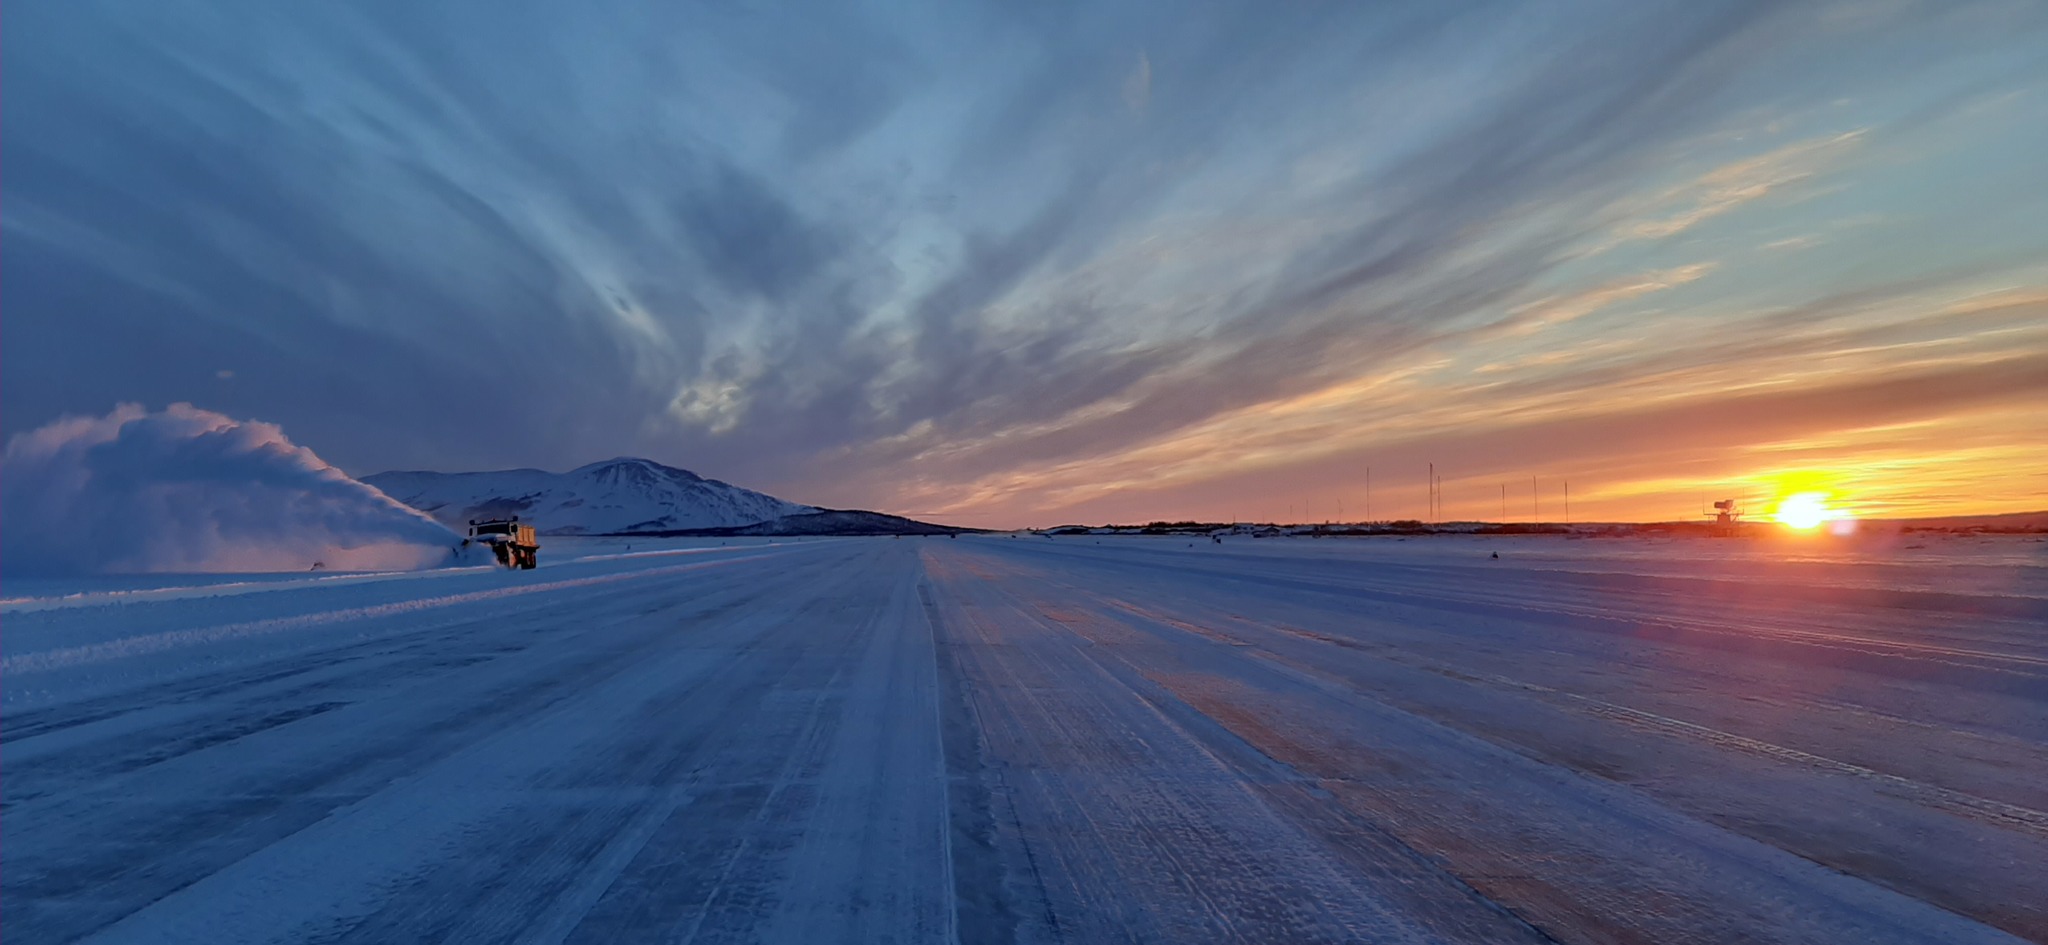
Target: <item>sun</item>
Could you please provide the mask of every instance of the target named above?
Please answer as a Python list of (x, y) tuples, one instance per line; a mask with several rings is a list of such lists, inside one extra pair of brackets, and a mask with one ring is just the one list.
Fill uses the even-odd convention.
[(1777, 521), (1795, 530), (1810, 530), (1830, 519), (1832, 514), (1826, 503), (1828, 495), (1818, 492), (1801, 492), (1788, 496), (1779, 503), (1775, 515)]

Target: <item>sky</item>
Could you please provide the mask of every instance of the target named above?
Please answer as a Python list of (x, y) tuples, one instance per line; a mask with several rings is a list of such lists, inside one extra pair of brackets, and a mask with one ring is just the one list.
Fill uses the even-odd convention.
[(2048, 507), (2048, 5), (2031, 0), (1111, 3), (221, 3), (192, 0), (9, 2), (0, 31), (0, 427), (13, 436), (63, 417), (179, 403), (273, 424), (347, 472), (571, 467), (617, 455), (644, 456), (809, 504), (868, 508), (993, 527), (1112, 521), (1422, 518), (1433, 463), (1447, 518), (1561, 519), (1567, 487), (1575, 520), (1682, 520), (1716, 497), (1761, 504), (1810, 489), (1861, 515), (1978, 514)]

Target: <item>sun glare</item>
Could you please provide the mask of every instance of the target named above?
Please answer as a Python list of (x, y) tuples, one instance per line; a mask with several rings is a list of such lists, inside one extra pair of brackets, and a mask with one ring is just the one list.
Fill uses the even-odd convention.
[(1833, 516), (1826, 503), (1827, 494), (1816, 492), (1803, 492), (1791, 495), (1781, 501), (1776, 510), (1775, 518), (1780, 523), (1797, 530), (1809, 530), (1818, 526)]

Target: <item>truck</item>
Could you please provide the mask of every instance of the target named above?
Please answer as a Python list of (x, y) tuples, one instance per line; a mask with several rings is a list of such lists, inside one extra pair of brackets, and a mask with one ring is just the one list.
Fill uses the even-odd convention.
[(470, 520), (465, 545), (476, 543), (489, 545), (497, 561), (511, 569), (532, 569), (537, 567), (538, 540), (535, 527), (520, 523), (515, 515), (504, 519)]

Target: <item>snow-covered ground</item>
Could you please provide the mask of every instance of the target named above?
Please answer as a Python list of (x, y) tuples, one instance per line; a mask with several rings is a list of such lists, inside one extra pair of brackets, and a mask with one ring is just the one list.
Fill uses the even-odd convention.
[(5, 930), (9, 941), (767, 941), (2004, 942), (2048, 939), (2048, 547), (2031, 538), (1932, 538), (1915, 547), (1549, 538), (1189, 539), (993, 537), (545, 542), (541, 569), (7, 581), (0, 588), (0, 786)]

